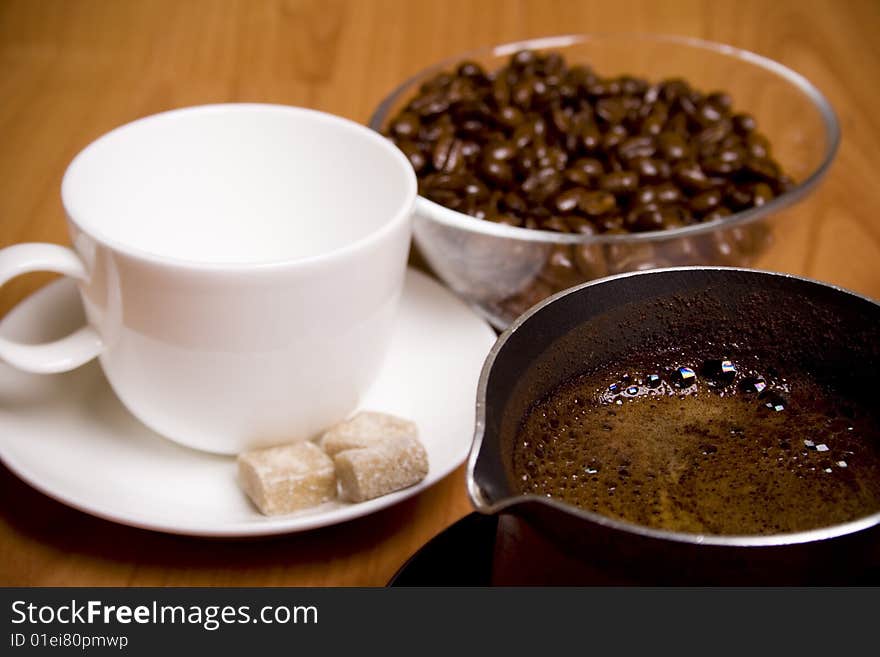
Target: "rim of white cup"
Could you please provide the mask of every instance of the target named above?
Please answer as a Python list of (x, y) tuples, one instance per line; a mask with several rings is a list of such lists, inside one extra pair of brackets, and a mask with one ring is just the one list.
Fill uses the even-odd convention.
[[(417, 196), (417, 182), (414, 170), (404, 154), (388, 140), (366, 126), (346, 118), (309, 108), (267, 103), (221, 103), (183, 107), (148, 115), (117, 127), (103, 134), (80, 151), (69, 164), (62, 179), (61, 190), (62, 202), (70, 222), (86, 235), (115, 251), (135, 259), (161, 265), (203, 270), (265, 271), (294, 265), (301, 266), (326, 263), (369, 247), (410, 219)], [(250, 262), (195, 260), (160, 254), (111, 238), (93, 227), (84, 219), (85, 212), (78, 209), (73, 197), (71, 178), (73, 174), (100, 144), (148, 124), (173, 120), (181, 115), (224, 112), (244, 111), (256, 114), (280, 112), (333, 124), (376, 145), (378, 153), (383, 153), (398, 164), (400, 171), (401, 202), (392, 215), (380, 228), (357, 240), (325, 252), (309, 256)]]

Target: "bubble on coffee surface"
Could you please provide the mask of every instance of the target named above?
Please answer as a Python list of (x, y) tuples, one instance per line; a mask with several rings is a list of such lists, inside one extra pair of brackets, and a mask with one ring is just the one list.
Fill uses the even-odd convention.
[(646, 362), (586, 374), (565, 383), (530, 409), (521, 425), (513, 455), (515, 478), (522, 492), (551, 497), (609, 516), (656, 528), (693, 533), (725, 535), (775, 534), (823, 527), (858, 518), (880, 510), (880, 424), (873, 412), (836, 396), (803, 373), (783, 377), (773, 368), (760, 369), (725, 355), (712, 362)]

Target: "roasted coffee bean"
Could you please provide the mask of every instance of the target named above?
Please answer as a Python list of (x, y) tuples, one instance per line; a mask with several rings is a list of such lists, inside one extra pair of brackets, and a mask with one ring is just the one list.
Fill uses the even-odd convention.
[(462, 199), (457, 193), (451, 190), (437, 189), (428, 188), (422, 192), (428, 199), (452, 209), (459, 209), (462, 204)]
[(521, 196), (514, 192), (507, 192), (503, 197), (500, 203), (506, 210), (520, 215), (525, 214), (528, 210), (529, 206), (525, 200)]
[(655, 208), (645, 207), (647, 208), (636, 208), (628, 214), (624, 225), (631, 230), (637, 232), (660, 230), (664, 228), (664, 223), (663, 216), (660, 210)]
[[(547, 198), (556, 194), (560, 189), (562, 185), (562, 177), (560, 173), (554, 169), (550, 168), (544, 168), (531, 173), (522, 184), (522, 189), (528, 198), (540, 204)], [(536, 211), (542, 208), (536, 208)]]
[(705, 258), (698, 245), (699, 237), (687, 238), (679, 236), (671, 239), (657, 249), (663, 261), (664, 265), (672, 266), (677, 265), (689, 265), (702, 260)]
[(519, 293), (507, 298), (500, 302), (500, 314), (516, 317), (547, 297), (554, 293), (553, 287), (543, 280), (536, 278)]
[(718, 230), (708, 234), (706, 238), (705, 249), (706, 250), (705, 257), (711, 261), (726, 265), (739, 265), (743, 263), (742, 256), (737, 248), (733, 239), (723, 231)]
[(568, 160), (568, 154), (562, 149), (554, 147), (542, 147), (535, 150), (538, 157), (538, 167), (553, 168), (559, 171), (565, 170)]
[[(605, 258), (608, 265), (609, 274), (648, 269), (657, 267), (656, 253), (654, 247), (647, 243), (632, 243), (622, 242), (608, 244), (605, 253)], [(626, 234), (625, 230), (617, 229), (614, 233)]]
[(708, 99), (697, 106), (695, 112), (697, 120), (703, 127), (706, 127), (714, 124), (720, 121), (724, 115), (723, 110), (713, 103), (707, 101)]
[(617, 151), (620, 158), (624, 160), (632, 160), (638, 158), (650, 158), (656, 151), (656, 147), (653, 137), (642, 135), (628, 138), (619, 145)]
[(524, 122), (518, 125), (514, 130), (512, 137), (512, 143), (516, 149), (521, 150), (530, 145), (535, 139), (536, 135), (532, 125)]
[(578, 208), (587, 215), (593, 216), (597, 216), (609, 213), (616, 208), (616, 200), (613, 194), (606, 191), (589, 191), (580, 195), (578, 199)]
[(699, 123), (697, 118), (698, 108), (698, 100), (692, 92), (691, 94), (679, 96), (676, 101), (677, 107), (681, 110), (691, 123)]
[(417, 174), (423, 170), (427, 162), (427, 159), (418, 146), (412, 142), (406, 141), (398, 141), (397, 146), (404, 154), (408, 159), (413, 168)]
[(481, 167), (480, 171), (483, 177), (488, 181), (502, 187), (509, 185), (514, 180), (513, 169), (507, 162), (493, 159), (485, 159)]
[(478, 179), (474, 177), (466, 182), (462, 190), (465, 195), (472, 198), (477, 201), (482, 201), (488, 199), (489, 193), (487, 186)]
[(418, 141), (424, 149), (431, 150), (434, 142), (446, 135), (450, 135), (454, 134), (454, 126), (451, 119), (448, 115), (444, 116), (427, 125), (423, 124), (419, 133)]
[(613, 125), (621, 122), (626, 114), (626, 109), (620, 97), (611, 97), (609, 98), (602, 98), (597, 101), (595, 109), (596, 114), (607, 123)]
[(525, 122), (525, 125), (529, 126), (534, 135), (536, 141), (542, 141), (546, 133), (546, 121), (541, 117), (539, 116)]
[(495, 141), (488, 144), (483, 150), (484, 159), (498, 161), (508, 161), (515, 157), (517, 150), (513, 143), (502, 141)]
[(614, 90), (609, 80), (606, 80), (598, 78), (594, 78), (585, 86), (586, 94), (596, 99), (606, 96), (610, 96), (614, 95)]
[(558, 212), (568, 214), (575, 211), (582, 204), (581, 197), (588, 192), (582, 187), (575, 187), (559, 194), (554, 202), (554, 206)]
[(720, 142), (724, 140), (730, 133), (732, 129), (730, 120), (726, 118), (722, 118), (716, 122), (706, 127), (698, 133), (695, 138), (698, 143), (704, 147), (714, 147)]
[(496, 120), (504, 126), (510, 128), (512, 128), (522, 123), (524, 119), (523, 113), (517, 108), (508, 104), (503, 104), (496, 117)]
[(565, 61), (561, 54), (552, 51), (545, 56), (542, 62), (542, 69), (545, 75), (556, 74), (564, 72), (565, 68)]
[(703, 191), (712, 187), (712, 183), (698, 164), (694, 162), (685, 162), (675, 166), (673, 172), (675, 179), (682, 187), (693, 192), (698, 192)]
[(630, 162), (631, 167), (638, 175), (640, 181), (644, 183), (654, 183), (667, 180), (671, 174), (671, 167), (667, 161), (661, 159), (646, 157), (641, 157)]
[(543, 79), (535, 79), (532, 84), (533, 88), (533, 107), (544, 110), (551, 106), (554, 101), (558, 98), (558, 81), (547, 77)]
[(561, 245), (553, 248), (550, 253), (544, 266), (539, 274), (540, 278), (551, 285), (554, 289), (561, 290), (583, 281), (583, 276), (576, 267), (572, 250), (567, 246)]
[(563, 178), (566, 183), (582, 187), (586, 187), (590, 186), (592, 177), (581, 168), (573, 167), (569, 167), (562, 172)]
[(745, 162), (745, 168), (749, 173), (753, 174), (755, 178), (765, 181), (774, 181), (778, 179), (780, 174), (778, 166), (770, 160), (765, 158), (760, 158), (750, 157)]
[(551, 109), (551, 125), (559, 134), (565, 134), (571, 129), (573, 113), (570, 108), (564, 108), (560, 106), (556, 106)]
[(659, 207), (663, 221), (663, 228), (666, 229), (678, 227), (689, 224), (693, 222), (693, 214), (689, 209), (675, 204), (672, 204)]
[(604, 166), (600, 160), (593, 158), (581, 158), (572, 163), (572, 167), (579, 169), (592, 178), (597, 178), (606, 172)]
[(756, 129), (756, 121), (750, 114), (742, 114), (737, 114), (732, 117), (733, 128), (738, 135), (746, 135)]
[(687, 209), (674, 205), (668, 205), (662, 206), (654, 204), (648, 204), (644, 206), (637, 206), (628, 213), (625, 225), (635, 231), (641, 231), (664, 230), (683, 226), (690, 222), (691, 214)]
[(468, 180), (460, 173), (436, 173), (424, 178), (422, 182), (426, 188), (457, 191), (462, 189)]
[(554, 205), (558, 212), (567, 214), (576, 210), (579, 206), (581, 202), (580, 200), (583, 195), (587, 193), (587, 190), (581, 187), (576, 187), (563, 192), (556, 197)]
[(632, 171), (618, 171), (605, 174), (600, 177), (598, 183), (600, 189), (616, 194), (628, 193), (637, 190), (639, 179), (638, 174)]
[(612, 151), (628, 137), (628, 133), (624, 125), (616, 124), (610, 127), (601, 139), (601, 144), (604, 151)]
[(709, 94), (706, 98), (706, 102), (713, 105), (725, 114), (729, 113), (732, 107), (733, 103), (732, 97), (728, 93), (716, 91)]
[(594, 278), (605, 277), (608, 273), (608, 268), (601, 247), (597, 245), (587, 244), (578, 244), (573, 247), (575, 265), (585, 280)]
[(481, 146), (477, 142), (470, 140), (463, 140), (462, 145), (462, 155), (467, 161), (472, 161), (481, 153)]
[(664, 101), (671, 104), (680, 97), (690, 93), (690, 87), (688, 83), (681, 79), (670, 79), (662, 82), (660, 86), (660, 94)]
[[(439, 72), (421, 85), (418, 93), (387, 125), (387, 133), (409, 160), (418, 176), (420, 193), (436, 202), (484, 220), (545, 230), (586, 234), (669, 229), (700, 221), (718, 221), (729, 214), (764, 204), (795, 184), (772, 158), (769, 143), (750, 114), (734, 110), (732, 98), (724, 91), (701, 92), (682, 79), (668, 79), (655, 84), (630, 76), (602, 78), (585, 65), (567, 66), (561, 54), (522, 50), (513, 55), (507, 64), (490, 73), (475, 61), (461, 61), (452, 72)], [(711, 243), (707, 260), (737, 262), (763, 248), (766, 239), (739, 241), (730, 237)], [(638, 268), (691, 256), (664, 248), (657, 252), (627, 251), (624, 266)], [(701, 246), (709, 237), (692, 240)]]
[(514, 105), (524, 111), (530, 110), (534, 90), (533, 79), (526, 79), (513, 86), (511, 92), (511, 99)]
[(474, 79), (481, 82), (486, 80), (486, 75), (484, 70), (478, 63), (471, 61), (462, 61), (459, 65), (456, 71), (457, 75), (466, 78)]
[(513, 55), (511, 61), (511, 65), (515, 68), (522, 70), (529, 68), (536, 62), (537, 56), (535, 52), (531, 50), (520, 50)]
[(781, 194), (787, 192), (795, 186), (793, 179), (783, 174), (776, 180), (774, 186), (774, 190), (777, 194)]
[(550, 210), (545, 207), (535, 207), (530, 210), (530, 217), (536, 220), (539, 224), (542, 223), (554, 215)]
[(576, 215), (568, 215), (563, 217), (568, 225), (571, 232), (586, 235), (593, 235), (597, 233), (596, 228), (592, 222), (582, 216)]
[(432, 163), (435, 170), (449, 172), (454, 171), (461, 163), (461, 146), (459, 141), (450, 135), (446, 135), (437, 141), (432, 152)]
[[(439, 90), (449, 85), (454, 78), (454, 76), (447, 72), (440, 72), (422, 84), (420, 90), (422, 96), (427, 95), (434, 91)], [(419, 100), (418, 96), (415, 100)]]
[(460, 136), (469, 137), (478, 137), (483, 134), (485, 134), (486, 129), (486, 125), (482, 120), (470, 118), (472, 119), (465, 119), (460, 122), (458, 130)]
[(666, 113), (661, 114), (662, 113), (652, 113), (645, 118), (640, 127), (640, 133), (655, 136), (660, 134), (662, 132), (666, 119)]
[[(455, 108), (456, 113), (460, 114), (461, 105), (474, 102), (477, 97), (472, 81), (465, 77), (456, 77), (450, 84), (446, 92), (446, 98)], [(462, 116), (468, 115), (466, 111)]]
[(529, 147), (518, 150), (513, 162), (516, 171), (519, 175), (521, 179), (525, 179), (537, 165), (538, 157), (533, 148)]
[(753, 193), (749, 188), (741, 187), (732, 184), (725, 187), (725, 200), (730, 206), (736, 210), (740, 210), (749, 207), (753, 204)]
[(702, 219), (704, 222), (708, 222), (720, 219), (732, 215), (731, 210), (725, 206), (721, 206), (703, 215)]
[(731, 240), (735, 243), (738, 250), (744, 257), (743, 264), (749, 264), (750, 258), (764, 251), (770, 244), (772, 236), (766, 222), (754, 222), (749, 224), (732, 228), (728, 230), (728, 234)]
[(571, 232), (569, 225), (564, 219), (558, 216), (551, 216), (550, 218), (544, 221), (541, 225), (541, 230), (546, 230), (563, 233), (567, 233)]
[(660, 152), (665, 159), (670, 161), (674, 161), (688, 158), (691, 151), (686, 139), (681, 134), (674, 132), (661, 132), (657, 139)]
[(434, 117), (443, 114), (449, 109), (450, 103), (449, 99), (442, 95), (442, 92), (433, 92), (412, 103), (410, 107), (424, 119)]
[(405, 111), (399, 115), (391, 124), (390, 129), (392, 134), (399, 139), (411, 139), (416, 137), (421, 127), (421, 123), (418, 117), (415, 113)]
[(524, 223), (522, 219), (515, 215), (500, 215), (492, 217), (486, 217), (491, 221), (501, 224), (506, 225), (517, 227), (523, 227)]
[(753, 188), (753, 203), (755, 207), (759, 207), (772, 200), (774, 196), (772, 189), (768, 184), (762, 182), (756, 184)]
[(722, 194), (721, 190), (715, 189), (711, 189), (692, 197), (689, 204), (691, 209), (695, 212), (702, 215), (715, 209), (721, 204), (722, 198)]
[(585, 152), (590, 153), (599, 149), (602, 144), (602, 136), (597, 125), (591, 121), (582, 126), (576, 136), (576, 144)]
[(613, 213), (600, 216), (595, 219), (598, 228), (601, 232), (614, 234), (627, 232), (623, 229), (624, 225), (624, 217), (619, 214)]
[(655, 189), (656, 200), (660, 203), (678, 203), (683, 197), (681, 190), (674, 183), (669, 182), (658, 184)]
[(680, 135), (686, 139), (690, 139), (689, 118), (685, 113), (677, 109), (671, 111), (669, 119), (664, 127), (664, 131)]
[(657, 191), (656, 187), (650, 186), (643, 186), (636, 191), (633, 202), (638, 206), (642, 206), (654, 204), (659, 204), (657, 197)]
[(727, 175), (735, 172), (742, 168), (746, 156), (743, 148), (739, 146), (724, 147), (716, 153), (702, 161), (701, 165), (706, 172), (713, 175)]
[(746, 143), (748, 151), (751, 157), (761, 159), (769, 157), (770, 149), (769, 141), (762, 134), (755, 132), (751, 132), (746, 138)]

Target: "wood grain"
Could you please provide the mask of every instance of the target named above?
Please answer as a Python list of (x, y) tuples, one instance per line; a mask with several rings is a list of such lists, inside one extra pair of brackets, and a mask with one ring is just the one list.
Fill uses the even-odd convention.
[[(880, 51), (875, 42), (880, 23), (880, 3), (873, 1), (765, 0), (677, 1), (673, 2), (532, 0), (270, 0), (3, 0), (0, 11), (0, 247), (27, 240), (68, 243), (58, 189), (64, 169), (76, 152), (105, 131), (138, 117), (179, 106), (223, 101), (257, 101), (309, 106), (365, 122), (382, 97), (403, 79), (437, 60), (493, 43), (559, 33), (634, 31), (676, 33), (729, 43), (774, 58), (805, 75), (829, 97), (841, 120), (844, 138), (836, 163), (822, 187), (799, 210), (806, 228), (803, 243), (794, 244), (785, 268), (880, 298), (880, 115)], [(313, 532), (263, 541), (202, 541), (133, 530), (89, 517), (41, 496), (2, 468), (0, 475), (0, 585), (382, 585), (425, 540), (469, 511), (462, 469), (418, 497), (371, 517)], [(0, 293), (0, 315), (52, 276), (31, 274), (9, 282)]]

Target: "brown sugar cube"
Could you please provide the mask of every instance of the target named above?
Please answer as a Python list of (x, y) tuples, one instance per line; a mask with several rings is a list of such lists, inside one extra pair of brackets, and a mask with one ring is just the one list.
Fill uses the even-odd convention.
[(396, 436), (368, 447), (348, 450), (338, 453), (334, 458), (342, 495), (344, 499), (354, 502), (359, 502), (375, 498), (414, 485), (426, 477), (428, 470), (428, 458), (424, 447), (417, 438), (410, 436)]
[(349, 420), (338, 424), (334, 426), (324, 433), (320, 440), (320, 446), (328, 455), (333, 456), (343, 451), (373, 446), (386, 440), (397, 437), (404, 437), (417, 438), (417, 428), (415, 423), (389, 414), (365, 411), (359, 413)]
[(239, 479), (242, 488), (262, 513), (268, 515), (284, 514), (318, 505), (336, 497), (337, 488), (334, 463), (318, 446), (310, 442), (301, 442), (293, 444), (251, 451), (238, 456)]

